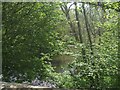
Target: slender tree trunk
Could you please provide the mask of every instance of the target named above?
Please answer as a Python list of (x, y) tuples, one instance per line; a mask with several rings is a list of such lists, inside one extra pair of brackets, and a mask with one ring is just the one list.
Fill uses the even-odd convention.
[[(101, 15), (102, 13), (101, 20), (101, 24), (103, 25), (106, 20), (105, 15), (105, 10), (102, 4), (102, 2), (98, 2), (98, 8), (102, 9), (101, 10)], [(101, 29), (100, 27), (98, 31), (99, 39), (99, 44), (98, 42), (99, 46), (101, 42), (101, 37), (100, 39), (101, 35), (101, 34), (104, 30), (105, 29), (101, 27)], [(99, 16), (100, 16), (100, 15), (99, 14)]]
[(86, 29), (87, 31), (88, 37), (90, 44), (91, 54), (93, 54), (93, 50), (91, 37), (89, 27), (88, 19), (86, 13), (85, 7), (84, 6), (84, 2), (82, 5), (83, 11), (85, 22)]
[[(77, 4), (78, 3), (74, 2), (75, 8), (75, 14), (77, 23), (79, 36), (80, 42), (82, 45), (83, 43), (83, 39), (81, 31), (83, 31), (81, 29), (80, 22), (78, 16), (79, 15), (77, 9)], [(86, 60), (86, 55), (85, 50), (82, 46), (82, 51), (83, 59)], [(85, 62), (86, 62), (86, 61), (85, 60)]]
[[(85, 6), (84, 8), (84, 3), (82, 3), (83, 12), (85, 21), (86, 31), (87, 29), (88, 38), (90, 45), (91, 55), (93, 55), (93, 50), (91, 37), (90, 32), (88, 20), (86, 13)], [(96, 86), (95, 81), (93, 78), (94, 77), (89, 77), (90, 81), (91, 81), (90, 86), (90, 88), (94, 88), (92, 87)], [(91, 63), (92, 61), (92, 65), (94, 65), (94, 61), (92, 59)]]
[(90, 28), (92, 28), (90, 31), (92, 35), (90, 36), (93, 36), (93, 43), (95, 43), (96, 36), (95, 31), (94, 18), (93, 20), (94, 17), (92, 13), (94, 12), (92, 12), (93, 10), (92, 11), (93, 7), (92, 5), (89, 5), (90, 9), (89, 8), (90, 14), (89, 12), (90, 20), (91, 20), (90, 23)]
[(61, 9), (65, 15), (67, 19), (71, 29), (70, 34), (72, 30), (72, 33), (76, 40), (77, 42), (79, 40), (77, 34), (75, 30), (75, 28), (71, 20), (69, 12), (70, 10), (69, 11), (70, 7), (68, 9), (67, 5), (64, 4), (64, 7), (63, 5), (59, 6), (62, 8)]

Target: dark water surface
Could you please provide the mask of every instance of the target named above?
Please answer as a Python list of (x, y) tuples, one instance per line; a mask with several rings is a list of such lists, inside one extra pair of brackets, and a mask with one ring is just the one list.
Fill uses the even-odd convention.
[[(64, 70), (62, 69), (65, 68), (66, 68), (68, 64), (72, 62), (74, 59), (72, 56), (68, 55), (58, 55), (54, 57), (52, 63), (52, 64), (55, 68), (55, 71), (58, 72), (63, 72)], [(62, 67), (63, 67), (63, 68), (62, 68)]]

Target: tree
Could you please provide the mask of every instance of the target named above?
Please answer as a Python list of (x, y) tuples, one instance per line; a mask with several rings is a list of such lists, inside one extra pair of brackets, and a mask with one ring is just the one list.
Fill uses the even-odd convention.
[(76, 32), (75, 27), (70, 17), (70, 9), (73, 4), (71, 4), (68, 8), (67, 6), (64, 2), (62, 6), (62, 4), (60, 5), (61, 9), (65, 15), (67, 19), (71, 29), (71, 32), (69, 33), (72, 33), (76, 40), (76, 41), (80, 40), (78, 38), (78, 36)]
[[(52, 53), (56, 48), (57, 42), (54, 41), (56, 41), (57, 33), (55, 36), (54, 33), (58, 31), (57, 30), (55, 31), (57, 25), (56, 23), (60, 20), (58, 19), (57, 19), (59, 14), (56, 10), (57, 6), (57, 4), (49, 3), (21, 3), (17, 2), (15, 3), (3, 3), (3, 39), (2, 37), (3, 41), (3, 66), (3, 80), (5, 81), (9, 81), (13, 80), (21, 82), (26, 80), (30, 81), (32, 80), (39, 75), (41, 79), (43, 79), (48, 71), (47, 72), (48, 68), (51, 70), (52, 70), (49, 63), (50, 61), (50, 59), (49, 59), (52, 54)], [(23, 68), (24, 66), (24, 70)]]

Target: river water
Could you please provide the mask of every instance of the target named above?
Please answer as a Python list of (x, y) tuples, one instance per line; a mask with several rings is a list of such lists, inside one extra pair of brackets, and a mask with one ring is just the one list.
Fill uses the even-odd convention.
[[(55, 67), (55, 70), (56, 72), (63, 72), (64, 71), (64, 69), (66, 69), (69, 63), (71, 63), (74, 59), (72, 56), (69, 55), (57, 55), (53, 58), (53, 60), (52, 60), (52, 65), (53, 65), (53, 67)], [(64, 67), (62, 68), (62, 67)], [(63, 69), (63, 68), (65, 68)]]

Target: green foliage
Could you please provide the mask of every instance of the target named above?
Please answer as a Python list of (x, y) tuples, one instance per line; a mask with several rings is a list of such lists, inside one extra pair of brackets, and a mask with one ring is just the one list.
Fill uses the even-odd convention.
[[(118, 16), (118, 12), (117, 14), (114, 10), (110, 10), (111, 13), (105, 15), (105, 16), (107, 20), (104, 22), (103, 23), (94, 21), (98, 23), (95, 23), (97, 29), (98, 27), (103, 29), (103, 31), (101, 31), (101, 35), (96, 37), (96, 42), (93, 43), (93, 50), (94, 54), (91, 54), (91, 50), (90, 49), (89, 44), (80, 44), (70, 37), (66, 35), (67, 39), (66, 44), (65, 42), (66, 47), (64, 52), (63, 53), (63, 54), (70, 55), (74, 56), (74, 59), (72, 63), (68, 65), (68, 70), (64, 72), (61, 74), (56, 74), (53, 80), (55, 79), (55, 81), (59, 87), (64, 88), (77, 88), (79, 89), (83, 87), (91, 88), (102, 89), (113, 87), (120, 87), (116, 85), (117, 80), (116, 76), (118, 75), (118, 69), (119, 71), (118, 64), (118, 60), (119, 62), (118, 55), (118, 37), (117, 39), (118, 33), (118, 20), (117, 22)], [(86, 54), (87, 62), (86, 62), (82, 59), (81, 50), (83, 48), (84, 48), (86, 52)], [(114, 25), (113, 23), (114, 21)], [(67, 79), (66, 77), (67, 75)], [(65, 73), (66, 72), (68, 73)], [(54, 77), (54, 74), (53, 75)]]
[[(60, 88), (75, 88), (79, 89), (83, 87), (101, 89), (112, 87), (120, 87), (115, 83), (119, 83), (118, 79), (119, 73), (119, 68), (118, 47), (119, 49), (118, 42), (118, 19), (118, 9), (119, 11), (118, 4), (120, 3), (100, 3), (104, 6), (97, 7), (99, 6), (89, 6), (92, 5), (97, 5), (93, 3), (90, 4), (86, 3), (85, 11), (87, 15), (86, 16), (86, 24), (84, 19), (83, 9), (79, 3), (78, 7), (78, 16), (79, 20), (76, 21), (74, 9), (69, 7), (70, 11), (70, 20), (67, 20), (60, 9), (59, 3), (54, 3), (48, 2), (50, 3), (45, 2), (37, 3), (19, 3), (3, 3), (3, 33), (2, 31), (3, 39), (2, 44), (3, 53), (2, 51), (3, 57), (3, 81), (15, 81), (17, 82), (30, 81), (36, 78), (41, 79), (47, 80), (56, 84)], [(56, 73), (51, 63), (53, 58), (58, 55), (64, 55), (71, 56), (73, 60), (68, 64), (67, 69), (60, 73)], [(71, 27), (75, 30), (77, 37), (80, 37), (80, 34), (78, 36), (78, 27), (81, 31), (83, 40), (81, 43), (81, 37), (77, 41), (75, 38), (75, 33), (70, 32)], [(67, 3), (60, 3), (64, 8), (67, 7)], [(85, 51), (84, 56), (86, 58), (83, 58), (83, 50)], [(80, 25), (76, 26), (78, 21)], [(99, 14), (97, 10), (101, 11)], [(67, 26), (71, 24), (72, 26)], [(89, 33), (89, 38), (88, 35), (88, 31)]]
[[(56, 37), (59, 36), (56, 34), (57, 32), (56, 28), (55, 28), (59, 19), (57, 19), (59, 13), (56, 11), (57, 5), (58, 4), (48, 3), (3, 3), (3, 39), (3, 48), (3, 76), (4, 76), (3, 80), (8, 81), (10, 81), (10, 77), (14, 78), (19, 78), (19, 76), (22, 80), (21, 81), (29, 79), (31, 81), (38, 73), (43, 76), (45, 77), (44, 71), (44, 69), (49, 71), (50, 66), (44, 62), (42, 62), (44, 57), (43, 53), (44, 54), (49, 56), (47, 57), (51, 57), (52, 53), (57, 49)], [(46, 62), (50, 62), (48, 58), (46, 58)], [(43, 69), (43, 70), (39, 70), (39, 69)], [(18, 79), (16, 79), (17, 82)]]
[(73, 77), (72, 79), (71, 74), (70, 76), (68, 71), (63, 72), (65, 73), (51, 73), (49, 79), (50, 82), (54, 82), (57, 86), (57, 87), (62, 88), (73, 88)]

